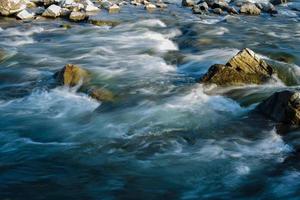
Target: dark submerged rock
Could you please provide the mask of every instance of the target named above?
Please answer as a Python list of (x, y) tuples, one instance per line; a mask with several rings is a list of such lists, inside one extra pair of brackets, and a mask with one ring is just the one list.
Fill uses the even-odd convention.
[(275, 72), (275, 70), (263, 60), (258, 57), (252, 50), (246, 48), (241, 51), (236, 55), (228, 61), (227, 65), (217, 64), (210, 67), (208, 71), (199, 82), (206, 84), (215, 84), (219, 86), (229, 86), (251, 84), (261, 84), (266, 82), (272, 78), (272, 76)]
[(275, 121), (280, 122), (285, 124), (298, 125), (300, 124), (300, 92), (298, 91), (291, 91), (287, 90), (285, 91), (277, 92), (272, 95), (264, 101), (257, 106), (256, 110), (261, 113), (269, 117)]

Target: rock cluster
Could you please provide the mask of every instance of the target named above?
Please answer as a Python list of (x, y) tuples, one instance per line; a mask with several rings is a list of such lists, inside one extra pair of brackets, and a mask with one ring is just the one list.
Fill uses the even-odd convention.
[(276, 9), (274, 5), (282, 4), (283, 3), (287, 3), (287, 0), (274, 0), (270, 2), (266, 3), (267, 2), (259, 3), (252, 3), (248, 1), (231, 1), (227, 3), (229, 1), (221, 0), (202, 0), (198, 1), (194, 0), (182, 0), (182, 6), (187, 7), (191, 7), (194, 14), (206, 14), (211, 13), (218, 14), (222, 14), (226, 13), (231, 14), (235, 14), (256, 15), (260, 15), (262, 11), (263, 12), (272, 14), (276, 14), (277, 13)]
[(81, 93), (82, 92), (87, 93), (89, 96), (99, 101), (107, 102), (111, 102), (114, 101), (115, 97), (114, 97), (113, 93), (105, 89), (97, 87), (97, 86), (90, 85), (91, 76), (90, 72), (84, 69), (79, 66), (71, 64), (67, 64), (66, 66), (54, 74), (54, 77), (58, 84), (63, 86), (70, 87), (77, 87)]
[(250, 84), (261, 84), (266, 82), (270, 80), (275, 73), (275, 70), (269, 65), (250, 49), (246, 48), (241, 51), (236, 55), (228, 61), (228, 63), (224, 65), (222, 64), (216, 64), (210, 67), (207, 73), (201, 78), (201, 83), (208, 84), (215, 84), (219, 86), (232, 86)]

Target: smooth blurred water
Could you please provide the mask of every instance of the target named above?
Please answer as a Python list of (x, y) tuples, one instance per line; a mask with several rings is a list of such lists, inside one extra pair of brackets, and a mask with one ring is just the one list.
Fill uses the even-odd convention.
[[(158, 11), (150, 14), (142, 9), (123, 8), (121, 13), (109, 16), (104, 12), (95, 17), (120, 21), (120, 25), (113, 27), (99, 27), (84, 23), (71, 23), (72, 29), (65, 29), (59, 26), (70, 22), (59, 20), (37, 20), (30, 23), (0, 18), (0, 51), (5, 53), (0, 62), (0, 199), (227, 199), (298, 199), (300, 194), (299, 136), (299, 132), (295, 130), (286, 136), (280, 136), (276, 131), (274, 122), (252, 112), (257, 103), (274, 92), (288, 88), (298, 88), (300, 57), (300, 13), (285, 6), (278, 7), (279, 13), (275, 18), (265, 14), (259, 17), (247, 16), (196, 16), (187, 8), (180, 8), (176, 1), (167, 11)], [(205, 88), (196, 82), (213, 63), (225, 63), (241, 49), (246, 47), (251, 48), (276, 67), (279, 72), (278, 76), (282, 79), (265, 85), (223, 89)], [(77, 64), (91, 71), (96, 85), (110, 90), (117, 95), (117, 103), (110, 107), (70, 88), (53, 87), (53, 74), (67, 63)], [(291, 59), (290, 63), (278, 61), (283, 54)]]

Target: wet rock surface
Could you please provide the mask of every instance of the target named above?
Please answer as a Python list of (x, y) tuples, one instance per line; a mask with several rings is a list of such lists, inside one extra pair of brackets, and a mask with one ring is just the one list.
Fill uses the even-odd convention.
[(272, 76), (276, 71), (251, 50), (246, 48), (230, 59), (226, 65), (217, 64), (210, 67), (208, 71), (202, 78), (200, 82), (206, 84), (215, 84), (221, 86), (239, 85), (252, 84), (261, 84), (266, 82), (272, 78)]
[(287, 91), (277, 92), (275, 93), (258, 105), (256, 109), (261, 113), (272, 119), (277, 122), (281, 122), (287, 124), (296, 125), (300, 125), (300, 92), (298, 91), (291, 91), (285, 90)]

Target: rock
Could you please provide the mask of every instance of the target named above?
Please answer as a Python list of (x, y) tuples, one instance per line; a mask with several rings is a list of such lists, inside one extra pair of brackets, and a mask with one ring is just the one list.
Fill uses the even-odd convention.
[(154, 4), (150, 3), (149, 4), (145, 6), (145, 8), (146, 10), (151, 12), (152, 11), (156, 9), (156, 6)]
[(71, 29), (73, 27), (69, 24), (62, 24), (58, 27), (66, 29)]
[(24, 10), (19, 13), (18, 13), (16, 17), (19, 19), (24, 20), (33, 19), (34, 18), (34, 14), (33, 13), (28, 11), (26, 9)]
[(286, 124), (299, 125), (300, 123), (300, 92), (296, 91), (290, 91), (286, 90), (286, 91), (277, 92), (272, 95), (264, 101), (257, 106), (256, 110), (265, 115), (269, 117), (277, 122), (285, 123)]
[(70, 10), (66, 8), (62, 8), (61, 11), (61, 12), (60, 16), (65, 18), (69, 18), (69, 17), (71, 13), (71, 11)]
[(36, 15), (42, 15), (44, 13), (45, 9), (44, 7), (38, 7), (34, 9), (35, 16)]
[(261, 8), (260, 9), (264, 12), (271, 13), (272, 14), (276, 14), (277, 13), (276, 9), (274, 5), (270, 3), (261, 3), (260, 6), (261, 4)]
[(192, 9), (193, 14), (198, 14), (203, 15), (207, 12), (202, 10), (201, 10), (199, 6), (198, 5), (194, 5)]
[(46, 9), (42, 15), (42, 16), (46, 17), (55, 18), (60, 16), (61, 12), (61, 7), (60, 7), (56, 5), (52, 5), (50, 6)]
[(71, 64), (67, 64), (63, 69), (55, 73), (54, 76), (58, 82), (60, 84), (65, 86), (74, 87), (74, 86), (83, 84), (89, 81), (89, 74), (87, 71), (76, 65)]
[(213, 9), (218, 8), (222, 8), (220, 9), (225, 10), (229, 7), (228, 3), (225, 2), (221, 0), (215, 0), (211, 6), (209, 6)]
[(90, 23), (97, 26), (110, 26), (114, 27), (112, 26), (116, 26), (121, 23), (117, 21), (108, 20), (98, 19), (89, 19), (89, 23)]
[(29, 0), (24, 0), (22, 1), (26, 4), (26, 8), (35, 8), (36, 6), (37, 5), (33, 2)]
[(215, 84), (221, 86), (229, 86), (251, 84), (261, 84), (266, 82), (272, 78), (272, 76), (275, 72), (275, 70), (263, 60), (258, 57), (252, 50), (246, 48), (241, 51), (236, 55), (228, 61), (227, 65), (222, 65), (218, 64), (211, 66), (208, 71), (203, 77), (200, 81), (205, 84)]
[(233, 7), (228, 7), (226, 11), (230, 14), (239, 14), (237, 10)]
[(86, 20), (88, 17), (86, 14), (87, 13), (74, 11), (72, 12), (71, 13), (69, 17), (70, 20), (73, 21), (77, 22)]
[(108, 12), (111, 13), (116, 13), (120, 12), (120, 7), (116, 4), (114, 4), (108, 8)]
[(99, 8), (93, 5), (90, 5), (90, 4), (86, 6), (85, 11), (88, 12), (96, 12), (100, 10)]
[(191, 7), (197, 4), (195, 2), (194, 0), (182, 0), (182, 6), (189, 7)]
[(271, 0), (270, 3), (274, 4), (272, 5), (277, 5), (284, 4), (288, 3), (288, 0)]
[(26, 8), (26, 4), (21, 0), (0, 0), (0, 14), (6, 16), (14, 14), (20, 12)]
[(156, 3), (156, 7), (163, 9), (167, 8), (167, 4), (163, 3)]
[(134, 0), (129, 3), (132, 5), (137, 6), (141, 6), (142, 5), (139, 1), (135, 0)]
[(224, 11), (220, 8), (214, 8), (212, 11), (213, 13), (218, 14), (222, 14), (223, 12)]
[(198, 6), (200, 10), (207, 12), (208, 12), (208, 10), (209, 8), (207, 3), (205, 2), (199, 4), (196, 6)]
[(255, 4), (251, 3), (245, 3), (247, 4), (243, 4), (240, 9), (240, 13), (251, 15), (260, 15), (261, 11), (259, 8), (257, 8)]
[(90, 96), (94, 99), (99, 100), (97, 101), (108, 102), (112, 102), (116, 99), (115, 98), (112, 92), (109, 91), (105, 89), (99, 88), (93, 88), (88, 91), (89, 96)]

